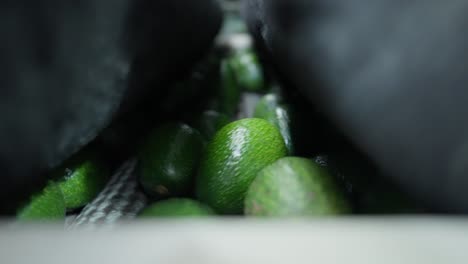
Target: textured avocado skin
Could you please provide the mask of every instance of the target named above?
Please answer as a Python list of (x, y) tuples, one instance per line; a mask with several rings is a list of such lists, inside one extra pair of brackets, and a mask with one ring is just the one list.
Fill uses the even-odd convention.
[(243, 212), (243, 202), (246, 191), (258, 172), (266, 166), (287, 154), (287, 150), (282, 137), (278, 130), (266, 120), (255, 118), (248, 118), (239, 120), (231, 123), (222, 128), (208, 145), (203, 158), (197, 180), (196, 193), (199, 200), (210, 206), (217, 212), (227, 214), (239, 214)]
[(335, 181), (332, 175), (311, 160), (305, 158), (291, 157), (286, 157), (278, 160), (260, 171), (248, 190), (245, 202), (245, 214), (255, 216), (283, 216), (287, 217), (300, 216), (321, 216), (342, 214), (350, 212), (350, 206)]
[(188, 195), (194, 182), (194, 177), (198, 168), (199, 161), (203, 151), (203, 139), (199, 132), (185, 124), (181, 123), (172, 123), (160, 126), (153, 131), (142, 145), (139, 155), (139, 171), (140, 175), (139, 179), (142, 186), (147, 194), (157, 198), (162, 197)]
[(0, 69), (2, 73), (0, 99), (0, 168), (2, 172), (0, 198), (0, 213), (12, 213), (19, 203), (34, 191), (44, 186), (46, 181), (46, 172), (57, 165), (93, 139), (120, 112), (129, 111), (144, 98), (151, 98), (151, 103), (156, 105), (165, 98), (166, 88), (181, 72), (186, 70), (211, 47), (212, 41), (221, 24), (221, 13), (216, 0), (191, 1), (107, 0), (64, 1), (52, 0), (34, 1), (20, 0), (16, 1), (1, 1), (0, 6), (0, 32), (3, 40), (0, 44)]
[(80, 153), (68, 160), (53, 172), (55, 178), (57, 177), (57, 183), (61, 190), (64, 198), (66, 209), (76, 209), (84, 206), (93, 200), (104, 187), (110, 175), (110, 172), (106, 164), (97, 157), (97, 153), (92, 153), (84, 151), (86, 153)]
[(214, 211), (207, 206), (197, 201), (189, 199), (181, 198), (172, 198), (174, 199), (165, 200), (155, 203), (149, 206), (142, 211), (139, 216), (142, 217), (200, 217), (214, 215)]
[(17, 219), (22, 221), (27, 220), (27, 221), (36, 220), (48, 220), (46, 221), (60, 220), (65, 218), (66, 210), (65, 201), (62, 193), (60, 187), (56, 183), (50, 182), (42, 191), (34, 195), (30, 199), (30, 201), (17, 212)]

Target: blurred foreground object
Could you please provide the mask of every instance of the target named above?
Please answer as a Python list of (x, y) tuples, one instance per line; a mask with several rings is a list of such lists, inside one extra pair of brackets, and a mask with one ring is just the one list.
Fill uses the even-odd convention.
[(283, 80), (295, 86), (310, 98), (311, 106), (321, 109), (403, 189), (433, 208), (443, 212), (468, 213), (468, 88), (467, 62), (468, 58), (468, 38), (465, 31), (468, 26), (468, 1), (458, 0), (447, 2), (435, 0), (418, 1), (364, 0), (339, 0), (335, 1), (315, 0), (270, 1), (256, 0), (244, 0), (244, 10), (249, 26), (267, 57), (274, 63)]
[(468, 259), (466, 230), (468, 225), (465, 219), (442, 218), (402, 218), (398, 219), (392, 218), (359, 219), (353, 218), (315, 220), (261, 221), (226, 219), (211, 219), (179, 221), (173, 219), (140, 221), (97, 232), (85, 228), (72, 231), (64, 231), (61, 226), (28, 225), (14, 228), (0, 225), (0, 263), (28, 264), (33, 263), (62, 264), (65, 258), (67, 264), (98, 264), (102, 263), (125, 264), (129, 263), (206, 264), (217, 264), (232, 263), (255, 264), (261, 263), (278, 264), (288, 263), (307, 264), (317, 261), (322, 264), (335, 264), (339, 263), (354, 264), (412, 264), (416, 263), (439, 264), (466, 264)]
[(146, 96), (156, 105), (164, 98), (170, 83), (187, 70), (209, 49), (221, 23), (221, 12), (215, 0), (192, 1), (104, 0), (66, 1), (50, 0), (32, 1), (1, 1), (0, 3), (0, 32), (2, 39), (0, 46), (0, 169), (1, 173), (0, 208), (3, 213), (15, 207), (17, 202), (45, 183), (43, 173), (67, 158), (81, 147), (94, 139), (100, 130), (107, 126), (117, 113), (126, 111)]

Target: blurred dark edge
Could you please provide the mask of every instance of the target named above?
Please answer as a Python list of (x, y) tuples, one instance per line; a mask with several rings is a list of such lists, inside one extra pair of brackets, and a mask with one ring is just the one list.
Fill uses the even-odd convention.
[(284, 79), (300, 89), (309, 99), (311, 107), (322, 109), (333, 122), (383, 169), (390, 178), (411, 195), (439, 212), (468, 213), (468, 146), (467, 142), (468, 128), (468, 96), (466, 63), (468, 59), (468, 38), (466, 34), (468, 23), (468, 2), (461, 0), (447, 2), (435, 0), (419, 1), (365, 0), (340, 0), (336, 1), (316, 0), (293, 0), (289, 1), (273, 0), (244, 0), (244, 10), (250, 29), (267, 55)]
[(105, 0), (65, 1), (55, 0), (28, 1), (22, 0), (14, 1), (2, 0), (0, 4), (0, 33), (2, 37), (0, 44), (0, 171), (2, 175), (0, 191), (0, 208), (2, 214), (11, 213), (23, 199), (46, 183), (45, 173), (89, 142), (120, 113), (130, 111), (143, 98), (153, 97), (153, 105), (162, 100), (170, 84), (182, 73), (187, 71), (210, 48), (221, 23), (221, 13), (216, 0), (191, 1)]

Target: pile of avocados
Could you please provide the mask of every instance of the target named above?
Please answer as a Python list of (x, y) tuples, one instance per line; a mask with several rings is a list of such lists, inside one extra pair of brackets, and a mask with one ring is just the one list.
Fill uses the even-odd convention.
[[(173, 86), (173, 98), (167, 104), (167, 108), (190, 106), (190, 110), (152, 122), (146, 117), (137, 118), (129, 124), (128, 120), (109, 128), (100, 138), (100, 143), (106, 147), (96, 148), (90, 147), (79, 153), (55, 170), (48, 185), (42, 192), (32, 195), (30, 200), (18, 209), (17, 218), (21, 220), (52, 220), (63, 219), (68, 213), (76, 213), (95, 198), (104, 187), (111, 173), (109, 161), (103, 161), (103, 157), (112, 157), (116, 149), (125, 149), (125, 155), (133, 154), (138, 158), (137, 174), (140, 187), (150, 200), (148, 206), (141, 211), (138, 217), (144, 219), (168, 217), (212, 217), (216, 215), (279, 217), (313, 217), (358, 214), (424, 213), (423, 208), (392, 184), (383, 180), (378, 170), (364, 155), (360, 153), (328, 123), (319, 118), (311, 122), (310, 115), (304, 116), (301, 110), (302, 98), (291, 89), (283, 89), (252, 48), (241, 48), (228, 50), (212, 50), (189, 75)], [(247, 95), (256, 98), (253, 112), (246, 117), (240, 106)], [(136, 121), (141, 123), (139, 136), (130, 133), (133, 140), (129, 141), (128, 135)]]
[[(185, 217), (221, 215), (280, 216), (304, 216), (344, 214), (352, 212), (352, 207), (345, 194), (331, 173), (310, 158), (296, 156), (294, 136), (291, 130), (293, 121), (290, 108), (277, 85), (267, 77), (256, 53), (251, 49), (230, 50), (219, 55), (218, 72), (214, 89), (214, 97), (202, 111), (184, 120), (173, 120), (155, 127), (147, 136), (138, 150), (139, 170), (139, 181), (145, 192), (154, 202), (141, 212), (142, 217)], [(256, 94), (257, 101), (252, 116), (239, 118), (240, 104), (244, 95)]]

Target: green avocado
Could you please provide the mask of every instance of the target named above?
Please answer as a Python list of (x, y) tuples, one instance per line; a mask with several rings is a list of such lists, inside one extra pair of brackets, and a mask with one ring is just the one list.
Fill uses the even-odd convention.
[(277, 128), (264, 119), (252, 118), (248, 118), (233, 122), (223, 127), (214, 137), (212, 141), (208, 144), (200, 169), (197, 180), (196, 193), (200, 201), (204, 202), (220, 213), (229, 214), (241, 214), (243, 211), (243, 202), (246, 191), (258, 172), (266, 166), (287, 154), (287, 150), (282, 137)]
[(252, 51), (245, 50), (247, 51), (241, 51), (233, 54), (230, 59), (230, 62), (234, 70), (237, 82), (241, 89), (248, 92), (261, 92), (265, 87), (265, 82), (263, 74), (263, 70), (259, 62), (257, 55)]
[(109, 171), (99, 159), (95, 155), (88, 152), (80, 153), (66, 162), (55, 171), (55, 177), (59, 176), (58, 181), (58, 185), (62, 191), (65, 203), (67, 209), (76, 209), (84, 206), (93, 200), (104, 187), (110, 175)]
[(241, 91), (235, 75), (234, 69), (228, 59), (222, 59), (220, 66), (220, 85), (218, 93), (218, 109), (229, 117), (235, 116), (238, 110), (238, 106), (241, 96)]
[(281, 103), (278, 95), (271, 93), (263, 96), (257, 104), (255, 108), (254, 117), (258, 118), (262, 118), (266, 120), (276, 126), (282, 135), (290, 156), (294, 153), (294, 149), (293, 142), (291, 134), (291, 114), (289, 108)]
[(37, 194), (32, 196), (29, 202), (17, 212), (17, 220), (60, 220), (65, 218), (66, 210), (64, 198), (61, 190), (58, 185), (54, 182), (50, 182), (41, 192)]
[(202, 137), (198, 131), (187, 125), (182, 123), (169, 123), (161, 126), (152, 131), (147, 139), (142, 146), (139, 153), (139, 180), (143, 188), (148, 195), (155, 197), (168, 197), (173, 196), (188, 195), (193, 184), (193, 179), (197, 169), (204, 145)]
[(142, 217), (198, 217), (214, 215), (213, 210), (207, 206), (197, 201), (191, 199), (177, 198), (170, 199), (157, 202), (149, 206), (142, 211), (139, 216)]
[(245, 214), (252, 216), (268, 216), (287, 217), (310, 216), (320, 216), (344, 214), (350, 212), (350, 206), (331, 175), (325, 170), (309, 159), (296, 157), (285, 157), (277, 161), (261, 170), (249, 188), (245, 200)]

